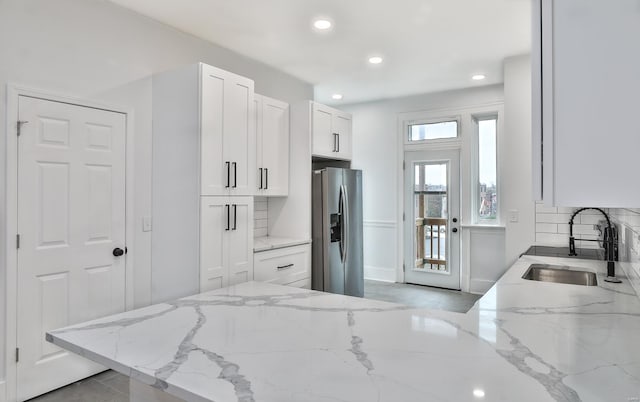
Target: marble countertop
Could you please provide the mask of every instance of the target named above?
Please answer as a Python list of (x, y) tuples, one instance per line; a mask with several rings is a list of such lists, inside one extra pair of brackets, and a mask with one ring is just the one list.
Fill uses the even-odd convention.
[(287, 247), (311, 243), (311, 239), (301, 239), (278, 237), (268, 236), (260, 237), (254, 238), (254, 252), (258, 252)]
[[(186, 401), (394, 401), (636, 401), (640, 393), (640, 300), (626, 279), (620, 286), (604, 282), (604, 262), (524, 255), (467, 314), (417, 309), (388, 303), (255, 282), (246, 283), (113, 316), (48, 333), (47, 340)], [(520, 278), (531, 263), (565, 264), (598, 273), (598, 287), (592, 287), (528, 281)]]

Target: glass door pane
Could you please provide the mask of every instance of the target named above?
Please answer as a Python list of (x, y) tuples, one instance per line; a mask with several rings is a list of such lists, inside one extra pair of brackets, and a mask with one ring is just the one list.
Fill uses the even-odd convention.
[(447, 246), (446, 239), (448, 231), (448, 162), (422, 162), (414, 164), (414, 188), (413, 195), (415, 226), (414, 246), (415, 254), (415, 269), (448, 273), (449, 268), (447, 262)]

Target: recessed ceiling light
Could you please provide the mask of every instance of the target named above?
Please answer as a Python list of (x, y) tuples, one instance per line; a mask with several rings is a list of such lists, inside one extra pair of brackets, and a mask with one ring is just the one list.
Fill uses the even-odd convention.
[(341, 100), (343, 99), (343, 95), (341, 94), (333, 94), (332, 97), (334, 100)]
[(332, 27), (332, 22), (326, 19), (318, 19), (314, 21), (313, 25), (316, 29), (321, 30), (326, 30)]
[(378, 64), (382, 63), (383, 59), (382, 57), (378, 56), (373, 56), (368, 59), (369, 63), (374, 64)]
[(472, 79), (477, 81), (482, 80), (483, 80), (487, 77), (485, 75), (481, 74), (477, 74), (472, 76)]
[(473, 392), (474, 397), (479, 398), (484, 398), (485, 394), (485, 392), (481, 389), (474, 389)]

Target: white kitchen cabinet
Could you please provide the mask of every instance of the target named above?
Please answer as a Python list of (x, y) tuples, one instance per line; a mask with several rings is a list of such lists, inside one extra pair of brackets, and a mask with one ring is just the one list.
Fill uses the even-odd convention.
[(636, 185), (635, 159), (640, 148), (640, 129), (635, 118), (640, 108), (640, 54), (638, 42), (640, 35), (640, 11), (637, 0), (618, 0), (611, 2), (599, 0), (535, 0), (534, 4), (533, 89), (533, 170), (535, 198), (544, 200), (549, 206), (639, 207), (640, 187)]
[(289, 125), (289, 105), (284, 102), (264, 96), (255, 94), (254, 98), (255, 110), (256, 144), (256, 168), (257, 172), (256, 187), (256, 195), (265, 196), (287, 196), (289, 189), (289, 140), (290, 134)]
[(312, 124), (312, 155), (325, 158), (347, 160), (351, 160), (352, 154), (352, 115), (327, 106), (315, 102), (311, 102)]
[(206, 196), (201, 198), (200, 253), (200, 292), (219, 288), (247, 281), (253, 280), (253, 197), (230, 197)]
[(205, 64), (200, 64), (201, 95), (200, 115), (202, 173), (201, 177), (202, 195), (253, 195), (255, 179), (255, 156), (254, 84), (252, 80)]
[(299, 287), (309, 287), (311, 275), (311, 250), (309, 244), (300, 245), (258, 252), (254, 254), (254, 258), (255, 280), (277, 284), (287, 285)]
[[(202, 290), (201, 283), (206, 283), (205, 288), (215, 287), (212, 283), (225, 284), (252, 279), (253, 245), (253, 200), (255, 173), (255, 144), (253, 82), (243, 77), (200, 63), (175, 70), (154, 75), (152, 79), (153, 134), (152, 161), (152, 269), (152, 301), (156, 303), (196, 293)], [(236, 230), (227, 234), (224, 205), (236, 205)], [(208, 249), (218, 247), (217, 254), (205, 254), (206, 265), (202, 265), (201, 243)], [(201, 211), (202, 196), (221, 204)], [(201, 242), (201, 232), (211, 237), (205, 243)], [(205, 266), (207, 276), (200, 276)], [(215, 233), (223, 233), (217, 241)], [(230, 246), (223, 248), (221, 240)], [(225, 258), (216, 263), (215, 258)]]

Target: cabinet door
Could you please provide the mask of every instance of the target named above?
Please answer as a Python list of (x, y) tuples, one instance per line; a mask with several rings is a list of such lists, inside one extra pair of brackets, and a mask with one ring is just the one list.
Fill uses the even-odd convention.
[(254, 277), (256, 281), (260, 281), (285, 285), (311, 278), (311, 248), (309, 244), (301, 245), (272, 250), (265, 251), (254, 254), (254, 268), (255, 272)]
[(201, 156), (201, 195), (228, 195), (228, 188), (227, 167), (223, 158), (224, 107), (225, 103), (225, 83), (228, 73), (225, 71), (203, 64), (201, 74)]
[(224, 125), (223, 154), (224, 162), (230, 162), (230, 195), (253, 195), (255, 179), (255, 154), (256, 150), (254, 102), (253, 81), (230, 73), (225, 85)]
[(229, 282), (229, 275), (227, 267), (225, 239), (230, 228), (230, 205), (228, 197), (201, 197), (201, 202), (200, 243), (200, 291), (202, 292), (227, 286)]
[(261, 117), (262, 135), (261, 151), (257, 151), (262, 154), (262, 159), (263, 177), (262, 183), (265, 195), (272, 196), (285, 196), (288, 194), (289, 174), (289, 106), (287, 103), (264, 97), (263, 100)]
[(333, 131), (338, 134), (337, 141), (337, 150), (336, 157), (341, 159), (350, 160), (352, 155), (352, 124), (351, 115), (344, 113), (336, 112), (333, 116)]
[(640, 196), (640, 186), (633, 185), (638, 179), (631, 161), (635, 161), (640, 145), (640, 133), (636, 119), (640, 104), (640, 54), (637, 50), (640, 36), (640, 11), (637, 0), (567, 0), (557, 1), (543, 0), (542, 4), (543, 106), (543, 198), (546, 203), (558, 206), (576, 207), (580, 206), (601, 207), (637, 207)]
[(262, 153), (263, 145), (262, 112), (263, 96), (254, 93), (254, 128), (256, 140), (256, 151), (255, 158), (256, 162), (254, 170), (255, 174), (254, 195), (258, 195), (262, 196), (264, 192), (263, 187), (264, 187), (263, 158), (263, 151)]
[(320, 104), (313, 103), (312, 108), (312, 154), (315, 156), (320, 156), (330, 158), (336, 158), (336, 139), (332, 130), (332, 109)]
[(225, 251), (229, 255), (227, 256), (229, 277), (229, 285), (253, 280), (253, 207), (253, 197), (229, 197), (230, 211), (230, 229), (227, 233)]

